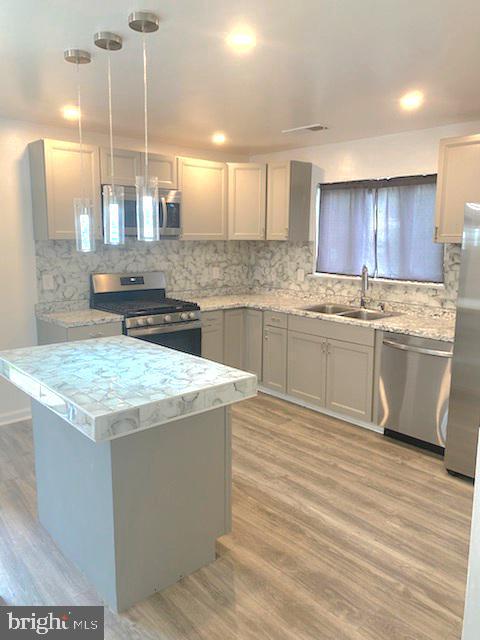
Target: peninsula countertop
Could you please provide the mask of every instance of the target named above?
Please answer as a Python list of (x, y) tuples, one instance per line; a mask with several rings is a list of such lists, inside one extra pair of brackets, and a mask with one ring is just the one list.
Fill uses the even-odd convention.
[(49, 408), (93, 441), (108, 440), (242, 400), (256, 395), (257, 380), (255, 375), (235, 369), (198, 357), (125, 336), (110, 337), (24, 348), (0, 352), (0, 374), (40, 403)]
[[(375, 329), (450, 342), (454, 342), (455, 322), (455, 313), (440, 313), (436, 316), (431, 312), (425, 312), (416, 314), (408, 313), (401, 313), (372, 321), (368, 321), (307, 311), (303, 307), (322, 302), (333, 302), (321, 297), (303, 297), (299, 295), (278, 293), (246, 293), (242, 294), (201, 297), (192, 295), (187, 298), (198, 303), (202, 311), (208, 311), (239, 308), (250, 308), (265, 311), (281, 312), (294, 315), (320, 319), (340, 323), (368, 327)], [(75, 327), (84, 324), (94, 324), (122, 320), (122, 316), (117, 316), (93, 310), (80, 310), (76, 311), (49, 313), (37, 313), (37, 318), (65, 327)]]

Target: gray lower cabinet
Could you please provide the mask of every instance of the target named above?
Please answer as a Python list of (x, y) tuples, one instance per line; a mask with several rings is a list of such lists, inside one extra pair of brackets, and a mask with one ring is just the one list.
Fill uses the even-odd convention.
[(221, 363), (224, 361), (224, 325), (223, 310), (215, 311), (202, 313), (202, 356), (208, 359)]
[(373, 367), (373, 359), (374, 349), (370, 346), (355, 344), (338, 340), (329, 339), (327, 346), (326, 373), (326, 409), (366, 421), (372, 421)]
[(244, 365), (244, 352), (245, 320), (244, 309), (233, 309), (224, 311), (224, 364), (236, 368), (243, 369)]
[(245, 309), (245, 355), (244, 368), (248, 371), (257, 375), (258, 382), (262, 380), (262, 363), (263, 323), (263, 312), (252, 309)]
[(308, 403), (324, 407), (325, 403), (326, 381), (326, 350), (327, 342), (325, 338), (289, 330), (288, 335), (287, 380), (287, 394)]
[(287, 365), (287, 329), (269, 326), (265, 326), (263, 340), (263, 386), (282, 393), (286, 393)]
[(68, 328), (57, 325), (38, 319), (37, 324), (38, 344), (41, 345), (61, 342), (82, 340), (94, 338), (98, 338), (118, 335), (122, 334), (122, 322), (112, 322), (93, 325), (86, 325)]

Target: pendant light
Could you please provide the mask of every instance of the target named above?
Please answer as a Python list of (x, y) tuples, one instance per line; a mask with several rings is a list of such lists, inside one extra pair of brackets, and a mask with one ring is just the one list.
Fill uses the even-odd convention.
[(147, 55), (145, 34), (157, 31), (159, 27), (159, 17), (151, 12), (141, 11), (131, 13), (128, 20), (130, 28), (142, 34), (143, 68), (144, 100), (144, 128), (145, 138), (144, 161), (144, 176), (136, 176), (136, 201), (137, 223), (137, 238), (141, 241), (156, 241), (160, 239), (158, 181), (156, 177), (150, 178), (148, 170), (148, 104), (147, 81)]
[(114, 245), (123, 245), (125, 242), (124, 187), (115, 184), (113, 136), (112, 95), (111, 68), (111, 59), (110, 52), (122, 49), (122, 39), (119, 35), (109, 32), (97, 32), (94, 37), (94, 41), (95, 45), (107, 51), (107, 74), (108, 96), (109, 122), (110, 150), (110, 168), (111, 184), (106, 184), (102, 186), (103, 214), (103, 235), (105, 244)]
[(77, 97), (78, 119), (79, 146), (80, 158), (80, 197), (74, 199), (73, 203), (75, 226), (76, 245), (77, 251), (86, 253), (95, 251), (95, 220), (92, 200), (86, 196), (82, 128), (81, 88), (79, 70), (81, 65), (91, 63), (91, 54), (87, 51), (76, 49), (69, 49), (64, 51), (64, 61), (71, 63), (76, 64), (77, 70)]

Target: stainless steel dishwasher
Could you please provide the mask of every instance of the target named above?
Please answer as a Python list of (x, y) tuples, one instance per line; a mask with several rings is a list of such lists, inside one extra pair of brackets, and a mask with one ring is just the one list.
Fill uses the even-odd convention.
[(451, 362), (453, 345), (445, 342), (386, 332), (383, 336), (378, 400), (379, 404), (378, 411), (379, 423), (385, 430), (385, 435), (398, 438), (442, 453), (445, 445), (451, 375)]

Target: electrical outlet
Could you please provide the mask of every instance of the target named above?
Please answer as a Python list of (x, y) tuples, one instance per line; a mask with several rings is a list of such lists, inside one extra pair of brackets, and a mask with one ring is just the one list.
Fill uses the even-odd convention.
[(53, 290), (55, 287), (53, 275), (49, 274), (44, 274), (42, 277), (42, 287), (44, 291), (46, 291)]
[(296, 276), (297, 282), (304, 282), (305, 278), (305, 273), (304, 269), (297, 269)]

